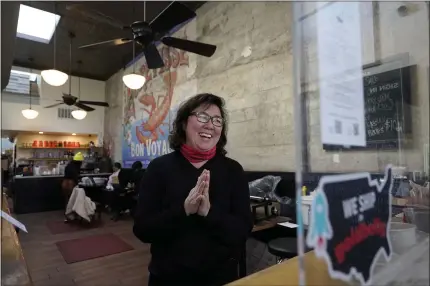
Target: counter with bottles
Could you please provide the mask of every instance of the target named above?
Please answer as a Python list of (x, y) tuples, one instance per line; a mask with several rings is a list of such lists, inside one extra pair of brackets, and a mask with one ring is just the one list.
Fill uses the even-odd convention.
[[(11, 189), (13, 201), (14, 212), (18, 214), (31, 213), (58, 210), (64, 209), (64, 200), (61, 189), (61, 183), (63, 179), (64, 175), (40, 175), (38, 176), (15, 176), (11, 184)], [(80, 177), (101, 177), (105, 178), (109, 177), (112, 173), (99, 173), (97, 174), (81, 174)]]

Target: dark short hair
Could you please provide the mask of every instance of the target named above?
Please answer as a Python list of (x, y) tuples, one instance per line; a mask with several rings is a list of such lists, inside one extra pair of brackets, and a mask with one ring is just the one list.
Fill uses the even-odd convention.
[(139, 169), (143, 168), (143, 164), (139, 161), (135, 161), (132, 165), (132, 169)]
[(122, 165), (118, 162), (116, 162), (115, 164), (114, 162), (114, 167), (119, 168), (117, 169), (121, 169)]
[(217, 153), (224, 155), (228, 154), (225, 148), (227, 141), (227, 113), (225, 109), (225, 103), (224, 99), (220, 97), (213, 94), (207, 93), (201, 93), (203, 94), (198, 94), (190, 98), (181, 104), (177, 112), (176, 117), (173, 123), (173, 127), (170, 132), (169, 139), (169, 144), (171, 149), (175, 150), (179, 150), (182, 144), (186, 143), (186, 134), (184, 128), (186, 125), (188, 118), (195, 109), (203, 105), (209, 107), (210, 105), (214, 105), (218, 107), (224, 122), (220, 138), (216, 146)]

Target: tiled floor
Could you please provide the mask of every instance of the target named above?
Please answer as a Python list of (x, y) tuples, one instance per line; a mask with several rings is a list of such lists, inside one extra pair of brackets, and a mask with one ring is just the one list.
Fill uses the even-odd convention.
[[(134, 237), (132, 230), (132, 220), (128, 218), (115, 222), (111, 221), (107, 215), (103, 216), (104, 227), (76, 232), (52, 235), (46, 225), (47, 220), (63, 220), (62, 211), (20, 215), (17, 218), (24, 223), (28, 230), (28, 234), (23, 232), (19, 234), (21, 244), (30, 273), (35, 286), (46, 286), (89, 285), (93, 286), (123, 285), (133, 286), (147, 285), (148, 272), (147, 268), (150, 258), (149, 245), (144, 244)], [(122, 253), (71, 264), (66, 263), (54, 242), (105, 233), (113, 233), (132, 246), (134, 250)]]

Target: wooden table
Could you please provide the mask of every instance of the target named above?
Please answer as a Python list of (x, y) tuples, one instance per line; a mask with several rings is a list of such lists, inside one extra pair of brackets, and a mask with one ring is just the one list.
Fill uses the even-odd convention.
[(277, 216), (278, 217), (274, 217), (267, 220), (262, 221), (254, 225), (252, 232), (255, 232), (267, 229), (274, 227), (279, 223), (290, 221), (291, 219), (287, 217)]
[[(2, 218), (1, 221), (1, 286), (33, 286), (22, 251), (17, 234), (13, 225)], [(6, 196), (2, 195), (2, 210), (7, 213), (10, 214), (9, 208), (7, 202)]]
[[(272, 286), (299, 285), (299, 278), (298, 257), (295, 257), (284, 262), (268, 268), (243, 278), (233, 282), (227, 285), (236, 286), (242, 285), (245, 286), (255, 286), (268, 285)], [(333, 286), (342, 285), (348, 285), (344, 282), (339, 280), (335, 280), (329, 277), (327, 266), (324, 260), (315, 256), (314, 251), (312, 251), (305, 254), (305, 262), (306, 284), (309, 285)]]

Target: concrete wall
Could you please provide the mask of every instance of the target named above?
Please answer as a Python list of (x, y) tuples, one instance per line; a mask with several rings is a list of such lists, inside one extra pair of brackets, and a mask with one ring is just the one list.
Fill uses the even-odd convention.
[(123, 70), (120, 70), (106, 82), (105, 90), (106, 96), (106, 100), (109, 104), (110, 108), (104, 110), (104, 146), (107, 146), (110, 153), (111, 157), (115, 162), (122, 160), (121, 155), (121, 143), (123, 116), (123, 81), (122, 83)]
[[(217, 45), (217, 50), (213, 57), (207, 58), (189, 54), (189, 66), (179, 77), (173, 99), (172, 106), (199, 92), (212, 92), (225, 98), (229, 114), (228, 150), (229, 156), (238, 160), (246, 170), (263, 170), (294, 171), (296, 154), (294, 139), (292, 56), (292, 4), (288, 2), (208, 2), (197, 11), (198, 17), (177, 33), (177, 35)], [(344, 152), (338, 155), (340, 163), (333, 162), (333, 153), (324, 152), (320, 143), (319, 118), (318, 86), (314, 83), (308, 87), (309, 128), (310, 148), (310, 164), (312, 171), (380, 171), (388, 163), (407, 165), (412, 170), (423, 170), (423, 143), (429, 143), (429, 89), (428, 82), (429, 42), (428, 31), (429, 27), (428, 14), (424, 2), (410, 3), (410, 15), (401, 18), (396, 10), (400, 3), (381, 1), (376, 19), (370, 3), (362, 3), (363, 64), (405, 53), (409, 56), (410, 63), (418, 65), (414, 81), (413, 97), (414, 123), (412, 148), (403, 151), (400, 159), (398, 151), (374, 152)], [(308, 75), (311, 80), (315, 78), (317, 70), (315, 66), (317, 58), (315, 51), (316, 44), (314, 20), (310, 18), (305, 28), (306, 41), (305, 64)], [(118, 117), (122, 108), (108, 110), (106, 114), (105, 131), (112, 139), (115, 160), (121, 159), (120, 148), (121, 128)], [(107, 100), (113, 105), (122, 105), (120, 98), (123, 94), (123, 85), (121, 81), (123, 71), (120, 71), (106, 83)], [(140, 59), (138, 66), (143, 63)], [(306, 9), (313, 9), (308, 5)]]

